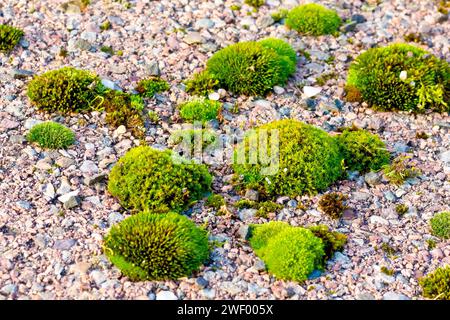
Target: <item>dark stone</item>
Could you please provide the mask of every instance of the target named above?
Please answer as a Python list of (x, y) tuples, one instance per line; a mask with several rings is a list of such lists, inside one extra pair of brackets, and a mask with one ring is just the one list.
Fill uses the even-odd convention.
[(351, 224), (352, 221), (358, 218), (358, 214), (357, 213), (354, 209), (349, 208), (345, 210), (344, 211), (342, 215), (341, 219), (344, 224)]
[(359, 14), (355, 14), (351, 16), (351, 21), (355, 21), (357, 23), (363, 23), (367, 21), (367, 20), (363, 15)]
[(205, 279), (202, 277), (198, 277), (196, 280), (196, 284), (199, 288), (203, 289), (207, 287), (209, 284), (209, 282)]

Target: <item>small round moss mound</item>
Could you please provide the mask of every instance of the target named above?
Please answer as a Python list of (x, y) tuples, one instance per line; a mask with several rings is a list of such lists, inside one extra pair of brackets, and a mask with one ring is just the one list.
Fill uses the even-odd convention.
[(430, 221), (430, 223), (433, 235), (434, 235), (443, 239), (450, 239), (450, 212), (443, 212), (436, 214)]
[(333, 10), (328, 9), (321, 5), (312, 3), (298, 6), (289, 11), (286, 20), (286, 26), (302, 34), (317, 36), (336, 33), (341, 24), (341, 20), (337, 13)]
[(31, 101), (39, 109), (50, 112), (57, 112), (66, 114), (88, 110), (101, 102), (101, 98), (97, 95), (102, 88), (99, 77), (91, 72), (84, 70), (80, 70), (70, 67), (65, 67), (60, 69), (47, 72), (41, 75), (35, 76), (28, 85), (27, 94)]
[(450, 110), (450, 63), (439, 59), (423, 49), (407, 44), (393, 44), (385, 47), (370, 49), (357, 57), (350, 67), (347, 82), (347, 87), (359, 90), (363, 100), (376, 109), (385, 110), (400, 110), (418, 112), (422, 112), (427, 109), (441, 112)]
[(119, 199), (121, 203), (125, 208), (137, 211), (149, 210), (161, 212), (166, 212), (171, 210), (178, 211), (183, 210), (194, 201), (199, 199), (210, 190), (212, 178), (206, 167), (179, 157), (169, 150), (160, 151), (147, 146), (141, 146), (130, 149), (111, 170), (108, 187), (110, 193)]
[(419, 282), (422, 288), (424, 297), (425, 297), (437, 300), (450, 300), (450, 266), (446, 266), (435, 269), (435, 271), (420, 279)]
[(260, 43), (248, 41), (231, 45), (215, 53), (207, 62), (207, 69), (210, 76), (218, 81), (221, 86), (230, 91), (237, 94), (254, 95), (264, 95), (270, 91), (275, 85), (283, 85), (295, 69), (288, 69), (286, 65), (288, 57), (278, 54), (276, 50)]
[(206, 96), (210, 93), (217, 89), (219, 82), (216, 78), (215, 80), (207, 70), (203, 70), (202, 72), (195, 73), (192, 78), (185, 81), (186, 88), (186, 92), (192, 94), (200, 96)]
[(217, 119), (221, 108), (221, 103), (217, 101), (210, 100), (203, 97), (197, 97), (180, 105), (180, 114), (181, 118), (185, 120), (190, 122), (197, 121), (206, 122), (210, 120)]
[[(292, 197), (305, 194), (313, 194), (328, 187), (342, 175), (342, 158), (337, 141), (323, 130), (296, 120), (286, 119), (262, 125), (249, 133), (235, 151), (234, 169), (243, 181), (245, 187), (257, 190), (264, 195), (270, 197), (285, 195)], [(262, 157), (258, 156), (258, 164), (250, 160), (249, 156), (257, 154), (264, 150), (263, 146), (257, 150), (253, 150), (251, 141), (259, 140), (267, 133), (268, 160), (261, 161)], [(279, 154), (270, 151), (270, 146), (278, 135), (278, 143)], [(242, 164), (242, 155), (245, 155), (245, 162)]]
[[(298, 281), (300, 282), (306, 280), (309, 274), (316, 269), (321, 267), (325, 254), (322, 240), (314, 235), (310, 230), (298, 227), (294, 227), (282, 222), (271, 222), (261, 226), (253, 226), (254, 230), (249, 241), (256, 253), (265, 263), (269, 272), (273, 274), (280, 279)], [(262, 230), (257, 229), (262, 228)]]
[(385, 144), (380, 139), (377, 135), (371, 133), (365, 130), (354, 128), (346, 128), (337, 138), (339, 144), (341, 148), (345, 163), (349, 170), (356, 171), (363, 173), (380, 170), (383, 166), (389, 163), (390, 155), (386, 148)]
[(146, 280), (169, 280), (191, 275), (209, 256), (207, 233), (198, 227), (186, 217), (176, 213), (156, 214), (149, 212), (142, 212), (124, 220), (111, 228), (104, 240), (104, 249), (105, 253), (112, 263), (120, 269), (122, 273), (133, 281)]
[(24, 36), (24, 32), (21, 30), (17, 28), (7, 25), (0, 24), (0, 52), (8, 53), (13, 50), (15, 46), (19, 43), (20, 39)]
[(28, 141), (36, 143), (40, 146), (44, 148), (53, 149), (65, 149), (71, 145), (75, 142), (75, 134), (71, 130), (64, 126), (60, 124), (53, 122), (45, 122), (33, 126), (27, 136)]

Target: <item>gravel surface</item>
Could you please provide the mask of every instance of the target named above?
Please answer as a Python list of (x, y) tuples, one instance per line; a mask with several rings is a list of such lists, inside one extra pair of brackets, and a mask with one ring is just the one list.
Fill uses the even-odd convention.
[[(371, 5), (374, 1), (344, 0), (318, 2), (335, 9), (344, 20), (354, 18), (361, 22), (347, 27), (350, 31), (337, 36), (303, 37), (270, 19), (271, 12), (299, 4), (294, 0), (270, 0), (256, 12), (238, 0), (195, 1), (191, 0), (131, 1), (129, 10), (117, 2), (94, 0), (82, 14), (71, 6), (65, 11), (60, 0), (0, 0), (0, 23), (10, 23), (25, 30), (26, 36), (10, 56), (0, 54), (0, 299), (421, 299), (418, 278), (441, 265), (450, 263), (450, 242), (438, 240), (430, 234), (428, 221), (435, 213), (450, 209), (450, 118), (448, 114), (431, 113), (419, 115), (397, 112), (375, 112), (363, 104), (344, 102), (343, 97), (346, 75), (350, 61), (366, 48), (403, 40), (404, 33), (420, 32), (425, 42), (420, 45), (439, 57), (449, 60), (450, 22), (443, 19), (434, 1), (393, 0)], [(120, 156), (140, 142), (122, 128), (115, 130), (106, 125), (103, 114), (97, 112), (67, 117), (39, 113), (30, 104), (26, 96), (26, 86), (30, 75), (69, 65), (94, 71), (112, 85), (130, 91), (139, 79), (158, 73), (171, 84), (170, 90), (146, 101), (146, 109), (156, 111), (163, 121), (147, 128), (146, 140), (151, 146), (166, 147), (170, 132), (182, 126), (176, 104), (188, 98), (181, 82), (203, 68), (207, 58), (220, 48), (239, 41), (260, 39), (268, 36), (285, 39), (298, 51), (306, 50), (311, 56), (310, 61), (301, 56), (296, 74), (284, 88), (275, 88), (275, 92), (264, 99), (233, 97), (220, 89), (218, 95), (225, 104), (222, 124), (211, 122), (211, 128), (221, 135), (229, 128), (247, 129), (257, 124), (288, 117), (319, 126), (333, 133), (339, 126), (355, 124), (379, 134), (393, 154), (408, 153), (424, 174), (397, 187), (375, 176), (357, 176), (334, 184), (330, 189), (349, 195), (349, 209), (340, 222), (333, 221), (317, 210), (320, 196), (277, 199), (286, 206), (273, 218), (296, 225), (325, 224), (348, 235), (349, 240), (343, 252), (336, 254), (322, 274), (316, 273), (303, 284), (277, 280), (264, 271), (264, 265), (242, 238), (243, 226), (265, 220), (234, 212), (228, 216), (217, 216), (213, 210), (198, 202), (188, 213), (199, 224), (207, 224), (212, 238), (218, 245), (211, 255), (211, 261), (192, 277), (177, 281), (132, 283), (109, 263), (102, 252), (102, 239), (110, 227), (128, 215), (108, 193), (105, 186), (108, 172)], [(25, 135), (35, 123), (51, 119), (64, 123), (76, 133), (77, 143), (66, 151), (46, 151), (25, 142)], [(232, 203), (240, 198), (227, 183), (233, 173), (228, 163), (210, 166), (215, 176), (214, 189)], [(334, 71), (338, 77), (321, 86), (316, 83), (317, 76)], [(303, 85), (322, 89), (310, 100), (303, 98)], [(396, 214), (395, 205), (405, 203), (410, 209), (402, 218)], [(110, 56), (98, 50), (102, 45), (124, 54)], [(113, 27), (103, 32), (99, 26), (108, 19)], [(392, 277), (380, 271), (383, 266), (394, 271)], [(416, 139), (416, 133), (424, 131), (429, 139)], [(436, 240), (436, 247), (430, 250), (426, 242), (430, 239)], [(68, 58), (58, 55), (62, 47), (68, 50)], [(237, 3), (243, 4), (241, 9), (233, 11), (229, 7)], [(239, 107), (239, 113), (231, 112), (235, 102)], [(387, 254), (386, 246), (391, 247), (396, 253)], [(318, 91), (307, 89), (307, 95)]]

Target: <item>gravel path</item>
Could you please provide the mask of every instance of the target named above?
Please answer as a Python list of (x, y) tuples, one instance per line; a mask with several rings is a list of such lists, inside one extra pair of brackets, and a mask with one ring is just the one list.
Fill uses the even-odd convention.
[[(355, 15), (362, 22), (353, 26), (354, 30), (338, 36), (303, 37), (270, 19), (270, 13), (282, 7), (292, 7), (300, 2), (271, 0), (256, 13), (244, 4), (240, 10), (231, 11), (230, 6), (244, 1), (195, 1), (191, 0), (131, 1), (129, 10), (117, 2), (94, 0), (84, 13), (77, 13), (72, 6), (65, 13), (59, 0), (0, 0), (0, 23), (10, 23), (25, 30), (26, 37), (10, 56), (0, 56), (0, 299), (371, 299), (421, 299), (418, 278), (440, 265), (450, 264), (450, 242), (438, 240), (429, 233), (428, 220), (437, 212), (450, 209), (450, 116), (434, 113), (422, 115), (375, 112), (364, 105), (343, 102), (345, 80), (350, 61), (366, 48), (403, 40), (404, 33), (417, 32), (423, 35), (423, 47), (439, 57), (450, 60), (449, 43), (450, 21), (444, 21), (434, 1), (386, 0), (376, 6), (370, 6), (371, 1), (346, 0), (318, 2), (335, 9), (344, 20)], [(342, 222), (333, 221), (317, 210), (318, 195), (311, 198), (277, 199), (286, 205), (275, 218), (296, 225), (324, 223), (348, 235), (349, 240), (344, 251), (335, 255), (324, 272), (303, 284), (276, 280), (264, 271), (264, 266), (240, 235), (242, 225), (265, 220), (254, 218), (242, 221), (236, 216), (219, 216), (200, 202), (192, 208), (191, 216), (199, 224), (207, 224), (213, 240), (221, 244), (212, 252), (211, 261), (192, 277), (178, 281), (133, 283), (121, 276), (102, 254), (102, 238), (111, 226), (125, 217), (118, 202), (105, 191), (105, 176), (120, 156), (139, 143), (128, 132), (114, 131), (106, 125), (103, 114), (97, 112), (56, 119), (76, 132), (77, 144), (66, 151), (47, 152), (28, 144), (24, 137), (31, 126), (37, 122), (56, 118), (38, 112), (31, 106), (26, 96), (27, 71), (38, 73), (68, 65), (91, 70), (125, 90), (131, 90), (139, 79), (159, 72), (172, 85), (170, 90), (147, 101), (146, 108), (157, 112), (163, 121), (148, 128), (146, 139), (151, 146), (166, 146), (171, 131), (182, 126), (175, 105), (188, 97), (181, 82), (202, 69), (207, 58), (220, 48), (239, 41), (260, 39), (269, 36), (286, 39), (297, 51), (306, 50), (311, 56), (310, 60), (300, 57), (297, 72), (285, 88), (275, 88), (275, 93), (263, 100), (230, 97), (224, 92), (219, 92), (225, 103), (224, 123), (211, 123), (217, 133), (224, 133), (226, 127), (246, 129), (256, 124), (289, 117), (301, 120), (333, 132), (340, 126), (354, 123), (380, 135), (393, 154), (408, 153), (424, 174), (398, 187), (381, 180), (369, 185), (362, 175), (337, 183), (330, 189), (349, 195), (350, 210)], [(232, 203), (240, 198), (227, 183), (233, 170), (227, 164), (210, 167), (215, 176), (214, 189)], [(322, 88), (313, 108), (301, 98), (303, 84)], [(315, 81), (317, 77), (330, 72), (338, 76), (320, 87)], [(400, 218), (394, 207), (401, 202), (409, 206), (408, 214)], [(98, 49), (102, 46), (110, 46), (124, 55), (109, 56)], [(73, 207), (67, 210), (59, 199), (62, 194), (71, 199)], [(100, 26), (107, 18), (112, 24), (111, 30), (101, 31)], [(424, 131), (429, 135), (429, 139), (416, 139), (416, 133)], [(430, 239), (436, 240), (436, 247), (430, 250), (426, 242)], [(383, 266), (395, 272), (388, 276), (379, 270)], [(58, 54), (64, 47), (70, 55), (64, 59)], [(239, 106), (239, 113), (230, 112), (236, 102)], [(387, 245), (394, 250), (394, 255), (386, 252)], [(300, 201), (306, 206), (306, 211), (299, 208)]]

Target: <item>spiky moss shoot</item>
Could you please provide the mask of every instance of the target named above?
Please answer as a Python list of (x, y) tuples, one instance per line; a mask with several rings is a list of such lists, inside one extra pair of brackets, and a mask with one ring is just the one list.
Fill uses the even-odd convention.
[(121, 158), (111, 171), (109, 178), (108, 190), (111, 194), (119, 199), (123, 207), (135, 211), (149, 210), (161, 212), (174, 211), (181, 211), (198, 199), (202, 198), (204, 194), (210, 191), (212, 178), (205, 166), (189, 161), (178, 156), (169, 150), (160, 151), (147, 146), (140, 146), (131, 149)]
[(419, 278), (419, 283), (422, 288), (424, 297), (436, 300), (450, 300), (450, 266), (438, 267), (435, 271), (420, 279)]
[(332, 258), (335, 252), (343, 250), (345, 245), (347, 241), (347, 236), (339, 232), (335, 231), (331, 231), (328, 226), (324, 225), (319, 225), (315, 226), (311, 226), (307, 228), (317, 237), (321, 239), (324, 245), (325, 257), (324, 255), (323, 266), (327, 260)]
[[(233, 166), (238, 178), (242, 180), (243, 185), (248, 189), (253, 189), (258, 191), (263, 195), (269, 198), (273, 198), (282, 195), (293, 197), (305, 194), (313, 194), (328, 187), (342, 175), (342, 157), (336, 140), (323, 130), (296, 120), (286, 119), (262, 125), (251, 131), (245, 136), (244, 140), (235, 150)], [(263, 144), (255, 151), (253, 147), (255, 141), (259, 144), (264, 143), (262, 137), (267, 134), (267, 158), (273, 161), (261, 161), (261, 152), (264, 148)], [(258, 163), (254, 164), (248, 161), (249, 151), (254, 155), (256, 151), (260, 154)], [(271, 144), (278, 139), (278, 155), (275, 149), (273, 155), (271, 151)]]
[(443, 212), (436, 214), (430, 221), (431, 231), (432, 229), (432, 234), (440, 238), (445, 239), (450, 239), (450, 212)]
[(136, 90), (141, 96), (148, 98), (153, 98), (156, 93), (160, 93), (166, 91), (170, 88), (169, 84), (164, 80), (159, 77), (149, 77), (151, 78), (140, 80), (137, 85)]
[(60, 69), (49, 71), (41, 75), (35, 76), (28, 85), (27, 94), (32, 103), (39, 109), (49, 112), (58, 112), (62, 114), (68, 114), (83, 111), (87, 111), (99, 105), (102, 100), (99, 94), (104, 90), (99, 77), (93, 73), (85, 70), (79, 70), (72, 67), (64, 67)]
[(378, 136), (365, 130), (353, 127), (344, 129), (342, 133), (337, 136), (337, 140), (343, 154), (346, 167), (353, 171), (357, 171), (361, 173), (365, 173), (369, 171), (376, 171), (381, 169), (383, 165), (389, 164), (390, 156), (385, 145)]
[(11, 52), (19, 42), (24, 35), (24, 32), (21, 30), (12, 26), (1, 24), (0, 27), (0, 52), (7, 53)]
[(402, 185), (407, 179), (414, 178), (420, 175), (421, 171), (409, 162), (410, 157), (406, 156), (399, 156), (393, 160), (391, 164), (387, 164), (382, 167), (384, 175), (390, 182), (396, 185)]
[(133, 281), (154, 280), (174, 280), (190, 275), (196, 270), (209, 258), (209, 247), (206, 231), (198, 227), (186, 217), (176, 213), (158, 214), (146, 211), (127, 218), (111, 228), (104, 240), (104, 251), (106, 255), (115, 266), (119, 268), (122, 273)]
[(305, 35), (317, 36), (329, 34), (335, 34), (338, 30), (341, 23), (341, 19), (336, 12), (336, 11), (328, 9), (321, 5), (312, 3), (298, 6), (289, 11), (285, 23), (287, 27)]
[(193, 75), (192, 79), (185, 81), (186, 88), (186, 92), (192, 94), (200, 96), (206, 96), (213, 91), (218, 88), (219, 84), (219, 80), (213, 78), (211, 74), (206, 70), (196, 73)]
[(265, 262), (268, 271), (280, 279), (287, 280), (291, 280), (301, 282), (307, 279), (308, 275), (314, 270), (318, 268), (322, 268), (322, 262), (325, 254), (322, 240), (315, 236), (312, 231), (299, 227), (293, 227), (283, 222), (270, 222), (266, 224), (252, 226), (252, 233), (249, 241), (256, 254)]
[(283, 85), (294, 70), (290, 69), (287, 64), (289, 57), (279, 55), (276, 50), (269, 47), (258, 42), (249, 42), (242, 42), (231, 45), (215, 53), (207, 62), (207, 69), (212, 78), (219, 80), (219, 85), (236, 94), (252, 95), (265, 95), (276, 85)]
[(346, 208), (345, 201), (349, 198), (341, 193), (329, 193), (322, 196), (319, 201), (319, 209), (323, 212), (329, 216), (334, 219), (339, 219)]
[(140, 96), (112, 90), (104, 94), (102, 106), (106, 112), (106, 122), (116, 128), (122, 125), (132, 130), (133, 135), (140, 138), (144, 136), (144, 130), (145, 132), (143, 117), (142, 113), (144, 108), (144, 102)]
[(58, 123), (52, 122), (45, 122), (36, 125), (31, 128), (27, 136), (27, 140), (31, 142), (36, 143), (42, 148), (55, 149), (65, 149), (71, 145), (75, 142), (75, 134), (68, 128)]
[(450, 64), (443, 60), (439, 59), (428, 52), (413, 45), (399, 43), (383, 47), (370, 49), (358, 56), (350, 67), (346, 86), (352, 86), (359, 90), (363, 100), (376, 109), (385, 110), (400, 110), (416, 112), (423, 112), (427, 109), (439, 112), (450, 111)]
[(215, 119), (217, 119), (222, 106), (220, 102), (207, 99), (203, 97), (196, 97), (188, 101), (183, 103), (179, 106), (180, 110), (180, 115), (183, 120), (191, 122), (197, 121), (206, 122)]
[(258, 8), (265, 4), (265, 0), (245, 0), (244, 3), (255, 8)]

